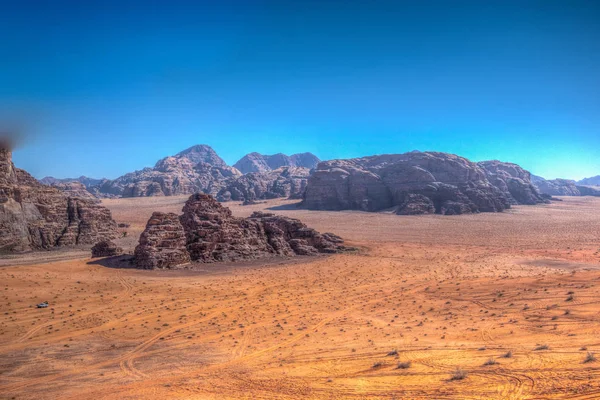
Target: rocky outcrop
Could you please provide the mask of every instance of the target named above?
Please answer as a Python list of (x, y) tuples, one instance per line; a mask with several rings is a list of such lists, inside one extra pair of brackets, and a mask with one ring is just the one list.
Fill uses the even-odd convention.
[(600, 187), (585, 186), (579, 185), (578, 184), (577, 188), (582, 196), (593, 196), (600, 197)]
[(251, 173), (263, 173), (283, 167), (300, 167), (310, 169), (314, 169), (320, 160), (316, 156), (311, 153), (302, 153), (294, 154), (290, 156), (280, 153), (273, 155), (264, 155), (254, 152), (246, 155), (233, 166), (244, 174)]
[(222, 188), (227, 179), (241, 176), (240, 172), (236, 169), (228, 166), (208, 145), (198, 145), (181, 152), (176, 155), (159, 160), (153, 168), (147, 168), (124, 175), (114, 180), (105, 180), (90, 190), (99, 196), (142, 197), (155, 196), (167, 196), (187, 194), (201, 192), (216, 195)]
[(186, 247), (186, 236), (179, 219), (179, 216), (173, 213), (154, 212), (149, 220), (145, 229), (140, 238), (139, 244), (136, 248), (134, 253), (136, 266), (143, 269), (172, 268), (190, 263), (190, 257)]
[(40, 183), (51, 186), (56, 186), (54, 185), (76, 182), (80, 183), (84, 185), (86, 189), (89, 189), (96, 186), (101, 183), (104, 179), (98, 179), (90, 178), (85, 176), (81, 176), (78, 178), (55, 178), (51, 176), (48, 176), (40, 179)]
[(498, 160), (486, 161), (478, 163), (486, 172), (488, 180), (502, 191), (507, 197), (512, 204), (518, 204), (533, 205), (546, 202), (545, 201), (531, 181), (531, 174), (516, 164), (497, 161)]
[(91, 250), (93, 258), (104, 257), (108, 257), (117, 256), (123, 254), (123, 248), (119, 247), (113, 242), (109, 240), (104, 240), (99, 242), (93, 246)]
[(310, 173), (310, 169), (299, 167), (283, 167), (267, 172), (254, 172), (229, 180), (222, 189), (218, 193), (216, 198), (220, 201), (252, 201), (266, 199), (280, 198), (282, 197), (296, 199), (301, 198), (305, 190)]
[(0, 148), (0, 252), (19, 252), (31, 250), (50, 249), (60, 246), (83, 245), (90, 245), (104, 239), (111, 239), (117, 236), (116, 224), (109, 210), (92, 200), (67, 196), (58, 189), (41, 184), (26, 172), (14, 167), (10, 148)]
[(434, 152), (412, 152), (403, 154), (382, 155), (346, 160), (334, 160), (320, 163), (309, 179), (301, 206), (309, 209), (326, 210), (336, 210), (351, 209), (369, 211), (394, 210), (398, 215), (435, 213), (447, 215), (481, 212), (499, 212), (508, 208), (513, 204), (535, 204), (545, 202), (530, 182), (529, 173), (514, 164), (496, 162), (474, 163), (462, 157), (450, 154)]
[(140, 244), (135, 251), (135, 264), (141, 268), (172, 268), (192, 260), (198, 262), (211, 262), (249, 260), (277, 256), (310, 255), (320, 253), (333, 253), (343, 249), (342, 240), (334, 234), (321, 234), (305, 225), (298, 220), (266, 213), (254, 213), (248, 218), (235, 218), (229, 209), (223, 206), (211, 196), (204, 194), (195, 194), (187, 201), (179, 218), (174, 214), (154, 213), (140, 239)]

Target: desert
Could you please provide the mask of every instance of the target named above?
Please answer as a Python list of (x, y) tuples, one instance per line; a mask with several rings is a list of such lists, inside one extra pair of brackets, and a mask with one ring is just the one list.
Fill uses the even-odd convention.
[[(235, 216), (246, 217), (258, 210), (298, 218), (320, 231), (334, 231), (360, 250), (350, 253), (264, 262), (202, 264), (200, 268), (185, 270), (143, 270), (113, 267), (109, 259), (93, 259), (64, 251), (62, 260), (39, 263), (30, 254), (27, 265), (1, 266), (4, 310), (0, 331), (1, 371), (0, 392), (4, 398), (30, 399), (53, 398), (316, 398), (503, 398), (510, 399), (541, 398), (587, 399), (599, 396), (599, 370), (593, 353), (598, 350), (598, 284), (600, 280), (600, 200), (593, 197), (564, 197), (562, 202), (532, 206), (516, 206), (507, 212), (451, 216), (404, 216), (356, 211), (313, 211), (294, 208), (295, 200), (273, 200), (250, 206), (227, 203)], [(119, 223), (129, 223), (129, 236), (115, 240), (129, 252), (153, 211), (180, 212), (188, 196), (111, 199), (102, 201)], [(50, 303), (47, 309), (34, 308), (42, 300)]]

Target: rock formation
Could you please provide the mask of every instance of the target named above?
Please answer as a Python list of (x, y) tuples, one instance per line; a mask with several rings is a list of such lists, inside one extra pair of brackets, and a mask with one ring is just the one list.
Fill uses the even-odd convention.
[(205, 145), (197, 145), (181, 152), (174, 156), (164, 158), (158, 161), (154, 167), (126, 174), (114, 180), (105, 180), (90, 189), (92, 193), (96, 193), (100, 196), (144, 197), (151, 196), (167, 196), (187, 194), (202, 192), (216, 195), (222, 187), (225, 181), (229, 178), (241, 176), (240, 172), (234, 168), (230, 167), (217, 155), (213, 149)]
[(108, 257), (117, 256), (123, 254), (123, 248), (119, 247), (113, 242), (109, 240), (103, 240), (94, 245), (91, 250), (93, 258), (102, 257)]
[(320, 253), (333, 253), (343, 249), (342, 240), (334, 234), (321, 234), (303, 224), (298, 220), (272, 214), (256, 212), (248, 218), (235, 218), (229, 209), (224, 207), (211, 196), (204, 194), (195, 194), (187, 201), (179, 218), (174, 214), (154, 213), (140, 239), (140, 243), (135, 252), (135, 264), (141, 268), (173, 268), (191, 261), (204, 262), (231, 261), (247, 260), (277, 256), (310, 255)]
[(5, 147), (0, 147), (0, 252), (19, 252), (31, 250), (50, 249), (54, 247), (96, 243), (101, 240), (114, 238), (117, 234), (116, 225), (109, 210), (92, 200), (67, 196), (58, 189), (41, 184), (25, 171), (13, 167), (11, 150)]
[(409, 152), (411, 153), (374, 156), (345, 160), (334, 160), (320, 163), (308, 181), (302, 206), (309, 209), (326, 210), (353, 209), (367, 211), (378, 211), (390, 209), (399, 214), (421, 214), (433, 212), (446, 215), (479, 212), (499, 212), (509, 208), (511, 204), (534, 204), (545, 202), (529, 181), (529, 174), (513, 164), (490, 162), (477, 164), (456, 155), (434, 152)]
[(154, 212), (149, 220), (145, 229), (140, 238), (139, 244), (136, 248), (134, 253), (136, 266), (145, 269), (170, 268), (190, 263), (190, 256), (186, 249), (186, 236), (177, 214), (171, 213)]
[(512, 204), (517, 204), (534, 205), (544, 202), (536, 188), (531, 181), (531, 174), (516, 164), (497, 161), (498, 160), (486, 161), (477, 164), (485, 170), (488, 180), (502, 191), (507, 197)]
[(281, 153), (273, 155), (264, 155), (254, 152), (248, 154), (239, 160), (234, 166), (236, 168), (244, 174), (251, 173), (263, 173), (283, 167), (300, 167), (310, 169), (314, 169), (320, 160), (314, 155), (310, 153), (300, 153), (289, 156)]
[(217, 197), (218, 201), (251, 201), (284, 197), (295, 199), (301, 198), (305, 190), (310, 173), (309, 169), (301, 167), (282, 167), (271, 171), (263, 172), (252, 172), (236, 178), (229, 180), (222, 189), (218, 192)]

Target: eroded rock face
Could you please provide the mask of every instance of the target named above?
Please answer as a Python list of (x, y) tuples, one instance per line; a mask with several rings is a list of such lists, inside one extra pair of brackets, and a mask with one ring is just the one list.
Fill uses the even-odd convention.
[(117, 256), (123, 254), (123, 249), (115, 244), (115, 243), (109, 240), (104, 240), (99, 242), (93, 246), (91, 250), (93, 258), (102, 257), (110, 257)]
[(503, 191), (489, 182), (486, 171), (475, 163), (456, 155), (433, 152), (412, 152), (403, 154), (383, 155), (345, 160), (334, 160), (320, 163), (309, 179), (302, 204), (304, 208), (322, 210), (334, 210), (353, 209), (367, 211), (394, 210), (399, 214), (420, 214), (433, 212), (446, 215), (479, 212), (498, 212), (510, 207), (510, 202), (507, 196), (509, 190)]
[(208, 262), (248, 260), (277, 256), (289, 256), (336, 252), (343, 249), (342, 240), (334, 234), (321, 234), (305, 225), (298, 220), (266, 213), (254, 213), (248, 218), (235, 218), (229, 209), (224, 207), (211, 196), (203, 194), (194, 194), (186, 203), (183, 209), (183, 213), (176, 222), (176, 214), (154, 213), (135, 251), (135, 264), (141, 268), (171, 268), (189, 261)]
[(533, 205), (546, 202), (540, 195), (537, 189), (531, 180), (531, 174), (516, 164), (502, 162), (494, 160), (495, 161), (486, 161), (478, 163), (485, 171), (490, 182), (494, 185), (502, 190), (512, 204), (518, 204)]
[(57, 189), (41, 184), (26, 172), (14, 167), (10, 150), (5, 148), (0, 148), (0, 252), (19, 252), (31, 250), (50, 249), (54, 247), (96, 243), (104, 239), (111, 239), (117, 236), (116, 224), (109, 210), (92, 200), (68, 196)]
[(171, 213), (154, 212), (149, 220), (145, 229), (140, 238), (139, 244), (136, 248), (134, 253), (135, 257), (135, 263), (138, 268), (150, 269), (163, 268), (173, 268), (190, 263), (190, 256), (186, 249), (186, 236), (177, 214)]
[(284, 197), (294, 199), (301, 198), (306, 187), (310, 171), (309, 169), (300, 167), (283, 167), (275, 170), (259, 173), (257, 172), (249, 173), (231, 180), (221, 189), (217, 195), (218, 201), (251, 201)]
[(244, 174), (251, 173), (263, 173), (283, 167), (300, 167), (310, 169), (314, 169), (320, 160), (316, 156), (311, 153), (302, 153), (294, 154), (290, 156), (280, 153), (272, 155), (264, 155), (254, 152), (246, 155), (233, 166)]
[(581, 194), (580, 190), (577, 187), (576, 182), (572, 180), (562, 179), (547, 180), (543, 178), (536, 176), (532, 176), (532, 182), (536, 187), (540, 193), (545, 194), (552, 196), (580, 196)]
[(126, 174), (114, 180), (104, 180), (89, 190), (99, 197), (112, 196), (133, 197), (166, 196), (189, 194), (197, 192), (209, 193), (215, 195), (221, 190), (227, 179), (241, 176), (240, 172), (236, 169), (228, 166), (216, 153), (213, 149), (205, 145), (198, 145), (183, 151), (174, 156), (167, 157), (159, 160), (153, 168), (146, 168), (142, 170)]

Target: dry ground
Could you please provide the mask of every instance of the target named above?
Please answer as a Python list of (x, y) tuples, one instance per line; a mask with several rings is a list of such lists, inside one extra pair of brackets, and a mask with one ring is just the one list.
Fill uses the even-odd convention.
[[(105, 262), (83, 258), (81, 251), (31, 255), (3, 262), (22, 265), (1, 267), (0, 366), (0, 398), (33, 399), (131, 399), (135, 398), (260, 399), (447, 399), (585, 399), (600, 398), (600, 361), (584, 362), (589, 352), (600, 351), (600, 198), (565, 198), (564, 202), (532, 207), (518, 207), (507, 213), (453, 217), (431, 216), (411, 217), (355, 212), (320, 212), (297, 210), (287, 200), (246, 207), (230, 204), (237, 215), (246, 215), (258, 209), (275, 208), (275, 212), (299, 218), (319, 230), (335, 232), (362, 249), (359, 253), (300, 259), (293, 263), (266, 263), (262, 265), (210, 265), (200, 271), (147, 271), (107, 268)], [(127, 237), (118, 240), (130, 251), (152, 210), (179, 212), (185, 198), (106, 200), (117, 221), (131, 223)], [(37, 310), (33, 305), (46, 299), (51, 308)], [(451, 379), (458, 367), (466, 373), (464, 379)]]

